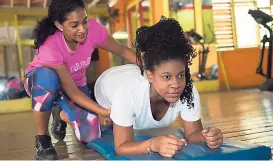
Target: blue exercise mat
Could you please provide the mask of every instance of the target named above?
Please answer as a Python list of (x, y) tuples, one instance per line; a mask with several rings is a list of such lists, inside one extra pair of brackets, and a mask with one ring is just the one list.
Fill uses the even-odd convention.
[[(94, 140), (87, 144), (87, 146), (97, 151), (108, 160), (236, 160), (271, 160), (271, 148), (264, 146), (247, 144), (243, 142), (229, 139), (225, 139), (221, 148), (215, 149), (210, 149), (205, 143), (193, 144), (189, 144), (173, 157), (171, 158), (166, 158), (158, 154), (143, 154), (139, 155), (117, 156), (115, 153), (113, 135), (112, 127), (109, 127), (102, 129), (102, 138)], [(139, 141), (146, 140), (154, 136), (164, 135), (169, 134), (174, 134), (180, 137), (184, 138), (182, 129), (172, 128), (166, 128), (164, 129), (159, 129), (143, 130), (135, 131), (135, 140)]]

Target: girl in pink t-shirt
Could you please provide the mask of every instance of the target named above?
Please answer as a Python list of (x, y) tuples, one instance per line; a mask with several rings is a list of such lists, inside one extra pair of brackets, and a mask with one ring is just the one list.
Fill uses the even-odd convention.
[[(53, 113), (52, 134), (58, 140), (63, 140), (66, 133), (66, 122), (71, 124), (77, 137), (81, 142), (86, 143), (96, 138), (100, 137), (100, 129), (98, 115), (106, 116), (110, 116), (110, 111), (102, 107), (90, 98), (89, 90), (86, 84), (85, 72), (90, 62), (94, 48), (99, 47), (125, 58), (132, 63), (136, 63), (136, 58), (135, 54), (132, 50), (121, 45), (108, 36), (107, 30), (100, 24), (94, 20), (88, 19), (84, 8), (84, 4), (83, 0), (52, 0), (49, 6), (48, 12), (48, 16), (38, 23), (36, 29), (34, 30), (36, 55), (26, 70), (25, 89), (31, 97), (32, 103), (37, 129), (35, 158), (49, 160), (54, 159), (58, 159), (57, 154), (51, 143), (51, 139), (48, 133), (48, 122), (51, 112)], [(68, 116), (69, 120), (66, 119)]]

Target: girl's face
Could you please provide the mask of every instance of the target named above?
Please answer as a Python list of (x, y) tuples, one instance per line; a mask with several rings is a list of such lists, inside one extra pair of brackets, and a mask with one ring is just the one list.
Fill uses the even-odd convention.
[(160, 97), (170, 103), (174, 103), (177, 102), (183, 92), (184, 89), (186, 85), (185, 70), (185, 66), (184, 62), (180, 59), (176, 59), (178, 60), (170, 60), (162, 63), (154, 68), (154, 71), (152, 71), (146, 70), (146, 72), (148, 79), (151, 84), (151, 87), (157, 92)]
[(80, 43), (82, 43), (86, 40), (88, 28), (88, 26), (87, 24), (88, 20), (86, 12), (83, 8), (79, 8), (74, 11), (68, 14), (65, 21), (61, 24), (56, 25), (63, 33), (65, 37), (68, 41), (72, 41)]

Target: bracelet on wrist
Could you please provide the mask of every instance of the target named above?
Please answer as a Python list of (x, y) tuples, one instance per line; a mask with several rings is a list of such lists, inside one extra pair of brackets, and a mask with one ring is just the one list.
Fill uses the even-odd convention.
[(153, 137), (150, 139), (149, 140), (149, 144), (147, 148), (147, 152), (150, 154), (154, 154), (156, 153), (152, 151), (151, 148), (151, 144)]

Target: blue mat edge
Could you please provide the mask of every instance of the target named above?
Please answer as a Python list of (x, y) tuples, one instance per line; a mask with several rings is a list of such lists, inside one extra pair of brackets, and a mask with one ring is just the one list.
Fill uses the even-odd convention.
[[(227, 160), (242, 159), (246, 159), (257, 160), (255, 159), (264, 160), (270, 160), (271, 158), (271, 150), (269, 147), (262, 145), (259, 146), (246, 149), (248, 151), (233, 152), (229, 153), (221, 154), (221, 158), (226, 158)], [(95, 150), (108, 160), (131, 160), (130, 158), (134, 156), (116, 156), (116, 154), (114, 151), (108, 155), (105, 155), (108, 153), (103, 151), (105, 151), (105, 150), (99, 146), (96, 146), (100, 144), (98, 144), (97, 140), (94, 140), (88, 144), (88, 148), (89, 147)], [(240, 153), (240, 155), (246, 155), (249, 153), (260, 153), (258, 152), (263, 151), (263, 154), (268, 154), (257, 158), (248, 158), (245, 156), (238, 158), (238, 153)], [(220, 153), (217, 158), (217, 155), (210, 156), (206, 156), (194, 158), (190, 158), (193, 160), (215, 160), (219, 158), (220, 157)], [(171, 159), (171, 160), (175, 160), (175, 157)]]
[[(271, 148), (267, 146), (263, 145), (255, 145), (247, 143), (243, 143), (252, 146), (251, 148), (246, 148), (247, 151), (232, 152), (223, 154), (216, 155), (210, 156), (205, 156), (193, 158), (191, 159), (198, 160), (216, 160), (218, 155), (219, 156), (221, 155), (221, 158), (226, 158), (227, 160), (242, 159), (247, 159), (245, 156), (240, 158), (238, 158), (238, 153), (247, 155), (249, 153), (258, 153), (262, 151), (265, 155), (261, 157), (257, 158), (251, 158), (251, 160), (258, 160), (256, 159), (263, 160), (270, 160), (271, 158), (272, 153), (271, 152)], [(100, 154), (105, 158), (108, 160), (132, 160), (131, 158), (135, 156), (117, 156), (114, 150), (110, 154), (106, 155), (108, 153), (110, 153), (103, 150), (106, 148), (101, 148), (99, 145), (100, 140), (104, 137), (97, 139), (96, 139), (88, 143), (87, 146), (98, 152)], [(108, 126), (102, 130), (102, 136), (112, 135), (112, 126)], [(173, 159), (169, 158), (166, 160), (175, 160), (175, 156)], [(112, 147), (112, 146), (108, 148), (114, 149)], [(137, 160), (137, 158), (134, 158), (134, 160)], [(226, 140), (230, 140), (232, 139), (228, 139)], [(237, 141), (237, 140), (233, 140), (236, 141)], [(238, 140), (239, 143), (240, 141)]]

